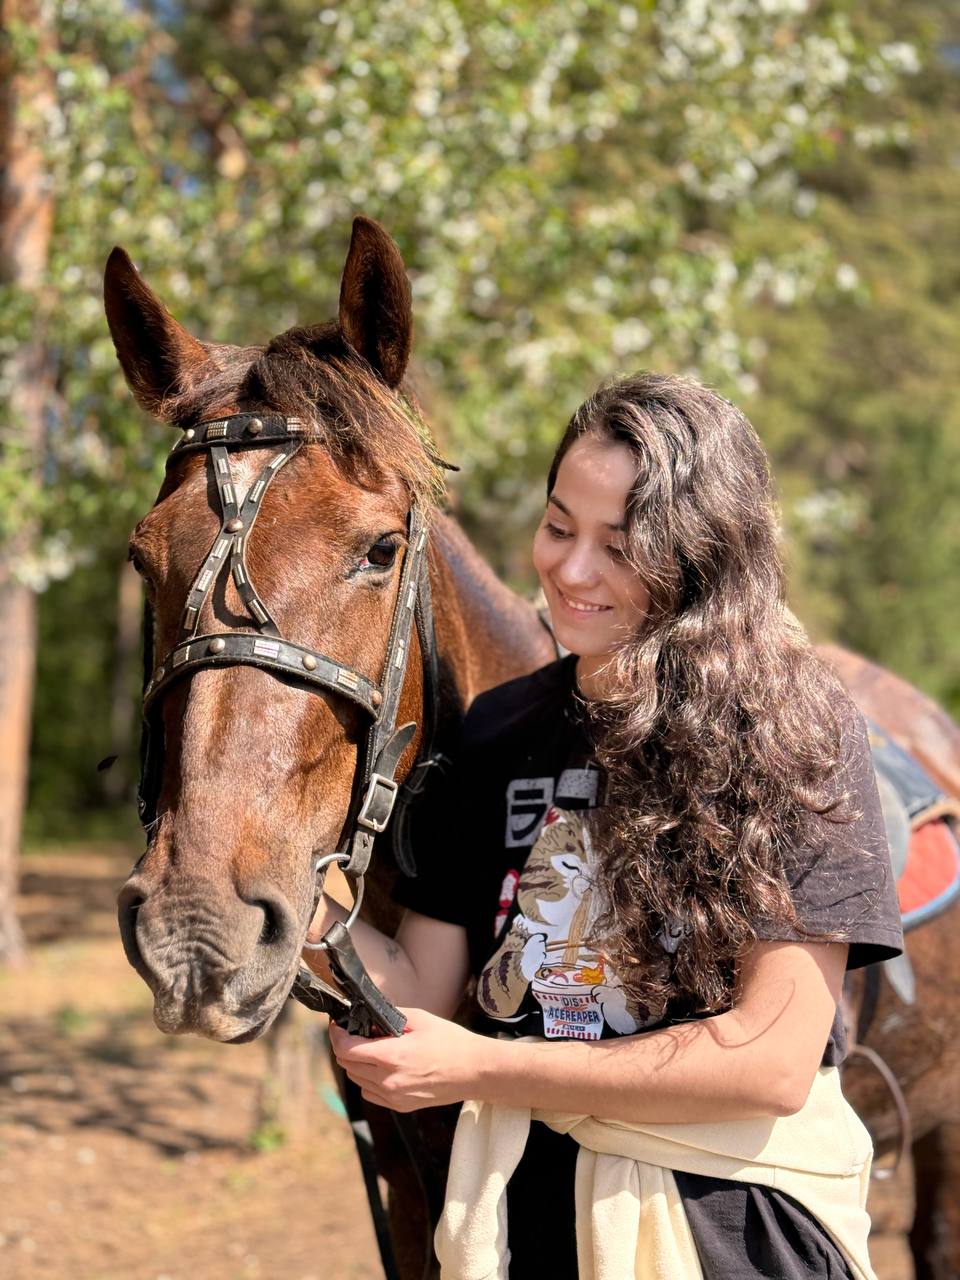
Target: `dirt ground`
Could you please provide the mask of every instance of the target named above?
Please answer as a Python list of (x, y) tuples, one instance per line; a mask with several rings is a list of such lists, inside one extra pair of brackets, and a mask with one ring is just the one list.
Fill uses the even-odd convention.
[(337, 1107), (320, 1043), (323, 1019), (298, 1008), (294, 1014), (302, 1043), (317, 1042), (307, 1095), (309, 1113), (300, 1131), (285, 1134), (263, 1109), (270, 1059), (266, 1043), (227, 1047), (192, 1037), (165, 1037), (152, 1025), (150, 994), (123, 957), (113, 908), (116, 890), (134, 860), (129, 849), (96, 849), (29, 856), (24, 863), (21, 912), (31, 949), (29, 967), (17, 972), (0, 971), (0, 1277), (7, 1280), (308, 1280), (364, 1280), (382, 1275), (349, 1129)]

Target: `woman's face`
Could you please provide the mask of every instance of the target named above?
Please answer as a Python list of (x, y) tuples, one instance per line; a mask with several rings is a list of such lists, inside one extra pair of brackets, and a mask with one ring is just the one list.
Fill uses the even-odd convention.
[(626, 502), (635, 478), (635, 462), (627, 445), (590, 432), (572, 445), (560, 464), (556, 481), (534, 540), (533, 559), (549, 608), (557, 639), (566, 648), (582, 657), (578, 669), (582, 688), (590, 694), (589, 680), (618, 646), (632, 634), (647, 614), (650, 596), (642, 580), (624, 559)]

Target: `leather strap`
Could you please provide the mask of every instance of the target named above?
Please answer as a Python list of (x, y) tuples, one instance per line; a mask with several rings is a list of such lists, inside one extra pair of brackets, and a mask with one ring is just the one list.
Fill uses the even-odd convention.
[(397, 794), (391, 828), (391, 845), (394, 859), (403, 874), (411, 878), (417, 875), (415, 858), (409, 835), (410, 810), (425, 790), (434, 771), (449, 765), (449, 758), (438, 748), (441, 732), (439, 709), (441, 704), (439, 663), (433, 615), (431, 590), (428, 567), (422, 573), (415, 614), (423, 671), (423, 713), (419, 754)]
[(363, 875), (368, 867), (376, 834), (385, 830), (392, 813), (398, 788), (395, 778), (400, 759), (416, 728), (413, 724), (396, 731), (396, 719), (406, 672), (410, 638), (418, 593), (427, 574), (426, 557), (427, 530), (419, 509), (413, 506), (410, 515), (407, 552), (404, 559), (381, 685), (382, 707), (367, 739), (363, 772), (364, 798), (357, 813), (353, 816), (354, 830), (349, 845), (350, 859), (343, 868), (344, 875), (355, 878)]
[(292, 677), (306, 686), (339, 694), (358, 704), (373, 717), (377, 714), (378, 686), (355, 669), (286, 639), (263, 637), (254, 632), (217, 632), (195, 637), (177, 645), (155, 670), (144, 691), (145, 710), (177, 679), (197, 669), (246, 664)]
[(323, 441), (324, 433), (309, 430), (300, 418), (277, 414), (239, 413), (226, 418), (207, 421), (186, 429), (168, 457), (166, 465), (168, 470), (183, 456), (199, 452), (209, 452), (213, 447), (246, 448), (261, 448), (294, 440), (308, 440)]
[(406, 1025), (406, 1018), (372, 982), (357, 954), (349, 932), (341, 921), (336, 921), (325, 935), (323, 941), (332, 971), (349, 1002), (349, 1009), (344, 1019), (334, 1015), (334, 1020), (352, 1034), (368, 1037), (379, 1035), (401, 1035)]

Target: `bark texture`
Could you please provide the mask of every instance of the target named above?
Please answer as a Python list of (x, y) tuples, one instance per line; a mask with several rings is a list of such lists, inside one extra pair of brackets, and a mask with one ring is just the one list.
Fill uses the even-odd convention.
[[(52, 6), (42, 0), (0, 0), (0, 29), (15, 36), (13, 42), (0, 44), (0, 279), (33, 296), (34, 320), (30, 339), (22, 344), (9, 366), (10, 395), (0, 435), (0, 448), (7, 450), (13, 442), (25, 447), (25, 480), (41, 473), (45, 440), (45, 413), (51, 385), (50, 364), (43, 332), (42, 294), (53, 220), (53, 198), (45, 168), (42, 143), (45, 121), (56, 107), (54, 79), (46, 57), (53, 45)], [(0, 963), (16, 964), (23, 960), (24, 944), (15, 909), (17, 872), (27, 780), (36, 643), (36, 605), (33, 591), (18, 578), (17, 569), (37, 533), (28, 521), (0, 554)], [(37, 50), (27, 66), (14, 63), (12, 49), (18, 31), (32, 32)]]

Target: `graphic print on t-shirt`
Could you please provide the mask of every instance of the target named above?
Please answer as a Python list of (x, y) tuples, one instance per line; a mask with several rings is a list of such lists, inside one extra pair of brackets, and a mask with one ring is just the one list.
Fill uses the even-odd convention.
[(615, 973), (590, 941), (591, 927), (597, 914), (594, 892), (594, 859), (582, 812), (566, 811), (550, 806), (520, 876), (517, 892), (518, 912), (500, 946), (480, 975), (477, 999), (487, 1016), (508, 1023), (525, 1018), (528, 992), (542, 1013), (544, 1036), (598, 1040), (606, 1028), (619, 1035), (635, 1032), (650, 1018), (647, 1010), (631, 1002)]
[(583, 767), (568, 767), (563, 769), (555, 783), (554, 776), (515, 778), (508, 785), (506, 794), (507, 818), (505, 848), (528, 847), (533, 844), (550, 808), (567, 809), (591, 808), (599, 804), (600, 774), (593, 764)]

